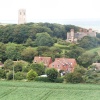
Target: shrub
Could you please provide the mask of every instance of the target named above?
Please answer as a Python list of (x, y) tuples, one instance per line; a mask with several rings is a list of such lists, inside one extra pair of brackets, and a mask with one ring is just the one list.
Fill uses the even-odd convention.
[(14, 71), (17, 72), (22, 71), (22, 64), (20, 63), (18, 63), (14, 65)]
[(38, 64), (34, 63), (36, 64), (31, 64), (30, 68), (31, 66), (31, 70), (32, 69), (37, 72), (38, 75), (40, 75), (44, 74), (45, 70), (45, 68), (43, 64)]
[(0, 78), (6, 78), (6, 74), (4, 69), (0, 69)]
[(17, 72), (16, 74), (15, 72), (15, 79), (17, 80), (21, 80), (26, 78), (26, 77), (25, 73), (21, 72)]
[(13, 78), (13, 72), (8, 72), (6, 78), (7, 76), (7, 80), (12, 80)]
[(83, 82), (83, 79), (81, 74), (76, 72), (72, 72), (74, 73), (69, 73), (65, 76), (66, 82), (71, 83), (79, 83)]
[(59, 78), (55, 79), (55, 83), (63, 83), (64, 79), (63, 77), (57, 77)]
[(50, 80), (46, 77), (36, 77), (35, 80), (36, 81), (48, 82), (50, 82)]
[(57, 80), (58, 72), (55, 68), (49, 68), (51, 69), (47, 69), (46, 72), (48, 79), (53, 82), (55, 81), (56, 78)]
[(35, 71), (31, 69), (27, 74), (27, 79), (29, 80), (33, 80), (37, 75), (38, 77), (38, 75)]

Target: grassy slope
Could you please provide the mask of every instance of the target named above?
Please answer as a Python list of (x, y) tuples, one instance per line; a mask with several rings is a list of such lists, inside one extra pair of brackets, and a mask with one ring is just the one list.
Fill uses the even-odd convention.
[(100, 54), (100, 47), (98, 47), (93, 49), (86, 51), (88, 52), (92, 52), (90, 53), (94, 52), (98, 52), (99, 56)]
[(100, 100), (100, 87), (99, 85), (79, 84), (66, 84), (50, 83), (46, 83), (30, 82), (19, 82), (7, 81), (9, 82), (5, 81), (0, 81), (0, 100)]

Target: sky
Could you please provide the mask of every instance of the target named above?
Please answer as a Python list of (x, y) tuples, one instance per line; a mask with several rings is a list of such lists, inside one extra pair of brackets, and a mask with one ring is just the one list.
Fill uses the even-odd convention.
[(100, 0), (0, 0), (0, 23), (18, 23), (18, 10), (21, 9), (26, 9), (26, 18), (27, 22), (47, 22), (51, 23), (68, 24), (72, 24), (84, 27), (91, 28), (93, 27), (95, 31), (96, 30), (100, 30)]

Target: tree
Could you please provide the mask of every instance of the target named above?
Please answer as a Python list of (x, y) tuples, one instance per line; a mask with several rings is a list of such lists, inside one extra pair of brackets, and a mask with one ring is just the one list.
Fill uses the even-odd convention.
[(79, 83), (83, 82), (83, 79), (81, 74), (77, 72), (72, 72), (74, 73), (70, 73), (66, 74), (65, 78), (66, 80), (66, 82), (71, 83)]
[(32, 61), (34, 57), (37, 53), (32, 47), (28, 47), (26, 48), (22, 51), (21, 55), (24, 61), (25, 60), (29, 62), (33, 62)]
[(99, 53), (93, 52), (95, 53), (90, 53), (86, 52), (88, 53), (83, 53), (83, 54), (79, 56), (77, 60), (79, 64), (80, 65), (87, 68), (89, 66), (93, 63), (98, 61), (100, 58), (98, 54)]
[(32, 64), (31, 63), (30, 68), (37, 72), (38, 75), (40, 75), (44, 74), (45, 70), (45, 68), (43, 64)]
[(36, 40), (35, 41), (38, 46), (51, 46), (55, 43), (54, 42), (52, 38), (47, 32), (42, 32), (44, 33), (37, 33), (36, 36)]
[(85, 49), (90, 49), (98, 46), (99, 44), (98, 43), (98, 39), (96, 37), (92, 37), (86, 36), (82, 38), (79, 42), (79, 46)]
[(78, 57), (82, 55), (81, 54), (85, 52), (86, 51), (82, 48), (80, 47), (78, 47), (74, 49), (71, 49), (69, 52), (65, 51), (65, 55), (70, 58), (75, 58), (77, 60)]
[(7, 70), (12, 70), (13, 68), (13, 64), (14, 64), (12, 60), (11, 59), (7, 59), (4, 63), (4, 69)]
[(3, 61), (3, 63), (6, 59), (6, 54), (5, 53), (6, 49), (6, 45), (5, 44), (0, 42), (0, 61)]
[(38, 77), (38, 75), (35, 71), (31, 69), (27, 74), (27, 79), (29, 80), (33, 80), (37, 75)]
[(13, 43), (8, 43), (6, 47), (6, 55), (8, 59), (17, 60), (21, 59), (21, 51), (23, 50), (23, 46), (21, 45), (20, 45)]
[(47, 69), (46, 72), (48, 79), (53, 82), (57, 79), (58, 73), (58, 71), (54, 68), (49, 68), (51, 69)]
[(0, 69), (0, 78), (6, 78), (6, 73), (4, 69)]
[(18, 62), (15, 64), (14, 65), (14, 71), (17, 72), (21, 72), (22, 70), (22, 65), (23, 67), (22, 63)]

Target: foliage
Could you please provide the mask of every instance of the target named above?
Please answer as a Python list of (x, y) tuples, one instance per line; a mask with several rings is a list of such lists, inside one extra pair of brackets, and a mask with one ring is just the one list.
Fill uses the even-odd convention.
[(72, 72), (74, 73), (70, 73), (66, 74), (65, 78), (66, 80), (66, 82), (71, 83), (79, 83), (83, 82), (83, 79), (81, 74), (77, 72)]
[(86, 36), (82, 38), (79, 42), (79, 46), (85, 49), (89, 49), (97, 47), (99, 44), (100, 46), (98, 39), (96, 37), (92, 37)]
[(26, 77), (25, 73), (21, 72), (17, 72), (16, 74), (15, 72), (15, 80), (19, 80), (26, 79)]
[(35, 72), (35, 71), (31, 69), (27, 74), (27, 78), (28, 80), (32, 80), (39, 75)]
[(51, 46), (55, 43), (54, 42), (51, 36), (46, 32), (42, 33), (37, 33), (35, 43), (36, 41), (37, 46)]
[(95, 84), (100, 83), (100, 70), (96, 70), (95, 66), (89, 66), (87, 71), (85, 72), (84, 79), (86, 83), (97, 83)]
[(26, 48), (22, 51), (21, 55), (23, 59), (24, 60), (29, 62), (33, 62), (32, 61), (34, 57), (37, 53), (32, 47), (28, 47)]
[(9, 72), (6, 74), (7, 80), (12, 80), (13, 78), (13, 72)]
[(6, 45), (4, 43), (0, 42), (0, 61), (3, 61), (3, 63), (6, 59), (6, 54), (5, 53), (6, 49)]
[(2, 79), (6, 78), (6, 73), (4, 69), (0, 69), (0, 78), (4, 78)]
[(22, 51), (24, 47), (22, 45), (18, 45), (14, 43), (8, 43), (6, 47), (6, 52), (5, 50), (6, 54), (6, 55), (8, 59), (17, 60), (21, 59), (21, 51)]
[(67, 45), (67, 42), (64, 40), (60, 38), (57, 40), (57, 43), (63, 45)]
[(37, 74), (40, 75), (44, 74), (45, 72), (45, 68), (43, 64), (41, 64), (43, 63), (39, 64), (34, 63), (30, 65), (30, 68), (34, 70), (34, 72), (35, 70)]
[(50, 82), (50, 80), (46, 77), (37, 77), (36, 76), (35, 81), (44, 82)]
[(72, 49), (69, 51), (65, 51), (65, 53), (66, 57), (73, 58), (75, 58), (77, 60), (78, 57), (82, 55), (81, 54), (85, 52), (86, 51), (82, 48), (80, 47), (76, 47), (78, 48)]
[(14, 64), (12, 60), (11, 59), (7, 59), (4, 63), (4, 69), (7, 70), (12, 70), (13, 68), (13, 64)]
[(14, 65), (14, 71), (17, 72), (21, 72), (22, 70), (22, 65), (23, 67), (22, 63), (18, 62), (17, 61)]
[(47, 68), (46, 72), (48, 79), (53, 82), (55, 81), (56, 78), (57, 80), (58, 72), (56, 69), (52, 68), (48, 69)]
[[(80, 65), (87, 68), (89, 66), (93, 63), (98, 61), (100, 58), (98, 54), (99, 53), (93, 52), (95, 53), (84, 53), (80, 56), (79, 56), (77, 60), (79, 64)], [(91, 58), (92, 58), (92, 59), (91, 60)]]
[(57, 79), (55, 79), (55, 83), (63, 83), (64, 82), (64, 78), (62, 77), (57, 77)]

